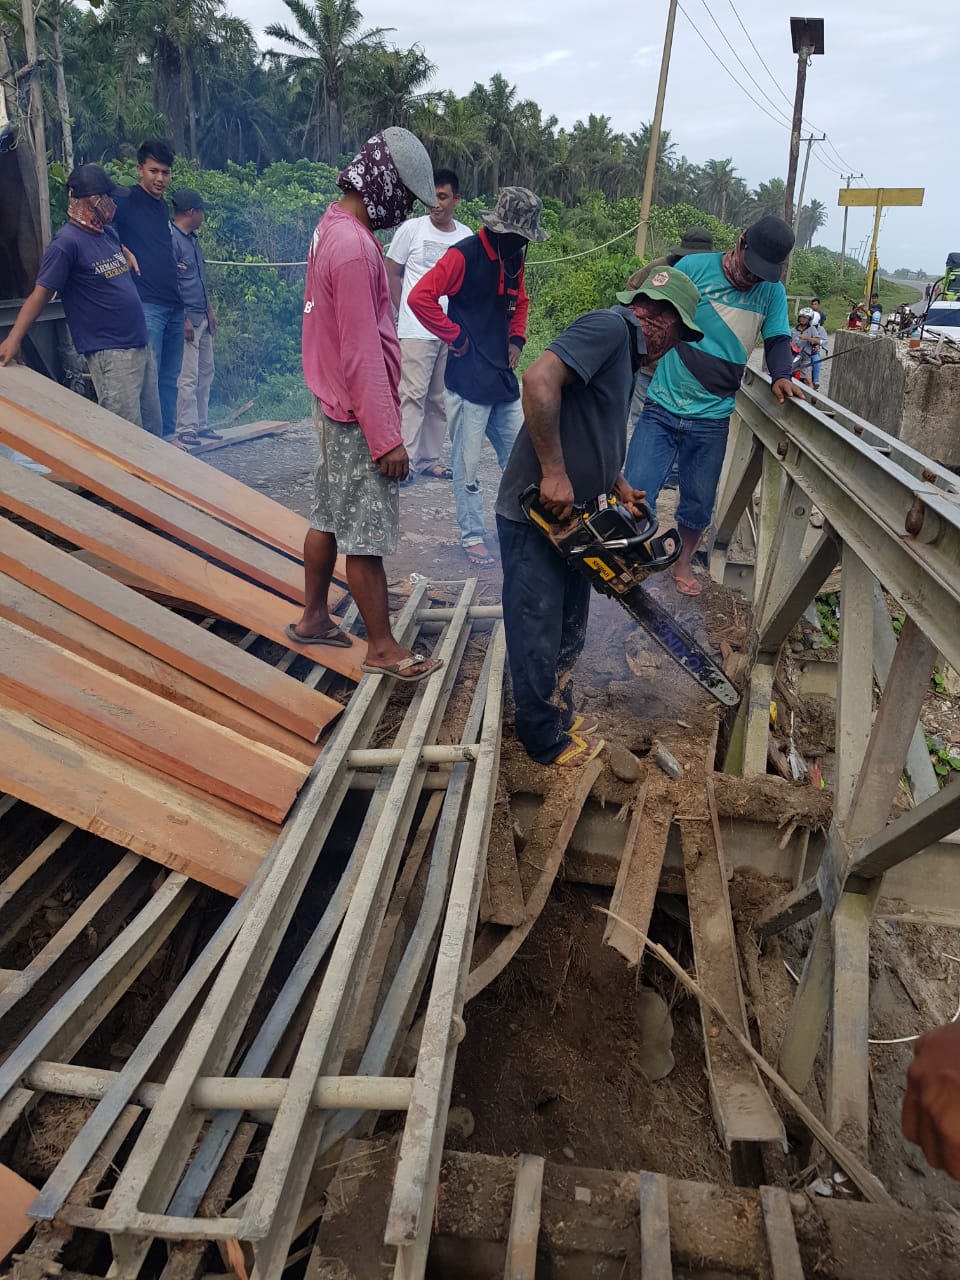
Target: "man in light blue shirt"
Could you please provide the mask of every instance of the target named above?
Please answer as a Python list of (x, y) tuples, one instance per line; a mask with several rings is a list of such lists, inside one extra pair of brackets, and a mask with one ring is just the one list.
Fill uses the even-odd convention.
[[(647, 400), (629, 445), (623, 474), (632, 487), (646, 491), (648, 503), (653, 507), (674, 463), (678, 466), (680, 494), (676, 517), (683, 549), (671, 572), (679, 593), (698, 596), (703, 588), (693, 573), (692, 560), (712, 513), (727, 441), (729, 419), (748, 358), (761, 335), (776, 399), (803, 395), (792, 379), (792, 356), (786, 294), (780, 279), (780, 270), (794, 244), (793, 232), (781, 219), (767, 215), (747, 229), (730, 252), (689, 255), (674, 264), (695, 282), (701, 297), (695, 320), (705, 337), (697, 344), (682, 342), (660, 361), (647, 395)], [(617, 294), (618, 300), (629, 306), (633, 293)], [(655, 273), (647, 283), (658, 284)]]
[(218, 324), (209, 298), (204, 258), (197, 233), (204, 220), (205, 203), (199, 193), (192, 189), (181, 189), (173, 193), (174, 217), (170, 227), (178, 288), (185, 312), (183, 358), (177, 386), (178, 390), (175, 444), (188, 448), (206, 439), (220, 439), (219, 434), (207, 427), (209, 395), (214, 375), (213, 338)]

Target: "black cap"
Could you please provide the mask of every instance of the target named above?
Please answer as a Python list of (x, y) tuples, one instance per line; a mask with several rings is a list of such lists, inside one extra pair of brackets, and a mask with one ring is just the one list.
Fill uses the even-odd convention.
[(67, 183), (69, 196), (81, 198), (102, 195), (109, 195), (113, 197), (126, 197), (129, 193), (128, 188), (119, 186), (112, 181), (103, 168), (95, 164), (88, 163), (77, 166), (70, 174)]
[(172, 202), (175, 212), (180, 213), (196, 210), (203, 210), (207, 207), (199, 192), (194, 189), (184, 188), (174, 192), (172, 196)]
[(780, 277), (782, 264), (786, 261), (794, 245), (794, 235), (792, 229), (780, 218), (768, 214), (747, 228), (744, 234), (744, 259), (747, 269), (762, 280), (777, 281)]
[(670, 250), (670, 254), (692, 254), (708, 252), (712, 252), (714, 248), (714, 238), (712, 232), (702, 227), (693, 227), (684, 232), (679, 245)]

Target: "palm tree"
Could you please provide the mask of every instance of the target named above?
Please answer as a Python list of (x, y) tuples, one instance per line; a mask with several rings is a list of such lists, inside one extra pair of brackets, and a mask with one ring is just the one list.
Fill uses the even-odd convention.
[[(644, 182), (652, 138), (652, 123), (641, 123), (640, 129), (629, 136), (627, 148), (632, 162), (635, 166), (637, 177), (637, 192), (641, 190)], [(670, 167), (674, 164), (678, 145), (671, 140), (670, 130), (661, 129), (657, 151), (653, 198), (655, 203), (659, 197), (659, 188)]]
[(815, 198), (802, 208), (798, 222), (797, 243), (797, 248), (810, 248), (815, 234), (827, 221), (827, 207)]
[(475, 82), (468, 99), (471, 107), (479, 113), (485, 122), (490, 158), (490, 181), (492, 193), (496, 193), (502, 184), (509, 184), (507, 162), (510, 157), (517, 158), (517, 144), (514, 136), (517, 89), (509, 84), (500, 73), (495, 73), (487, 86)]
[(270, 24), (265, 30), (266, 35), (291, 47), (295, 53), (272, 51), (296, 97), (305, 100), (307, 107), (303, 136), (304, 145), (313, 128), (314, 134), (314, 157), (334, 164), (341, 153), (344, 140), (344, 92), (346, 79), (361, 55), (383, 48), (383, 38), (392, 28), (361, 29), (362, 15), (353, 0), (314, 0), (312, 5), (303, 0), (283, 0), (299, 30), (295, 31), (279, 23)]
[(490, 154), (484, 123), (471, 108), (467, 98), (459, 98), (450, 91), (440, 98), (425, 102), (418, 110), (413, 121), (414, 130), (424, 143), (436, 167), (452, 167), (460, 174), (462, 185), (470, 184), (477, 194), (480, 174), (489, 164)]
[(768, 216), (782, 217), (785, 203), (785, 182), (779, 178), (773, 178), (767, 182), (761, 183), (752, 194), (753, 216), (757, 217)]
[(364, 136), (391, 125), (407, 127), (418, 104), (423, 101), (423, 91), (436, 69), (419, 44), (407, 49), (394, 48), (378, 50), (361, 61), (351, 82), (355, 101), (351, 115), (363, 120), (360, 126)]
[(707, 209), (722, 221), (726, 220), (728, 203), (735, 190), (736, 174), (731, 158), (721, 160), (709, 159), (701, 169), (700, 196), (706, 201)]

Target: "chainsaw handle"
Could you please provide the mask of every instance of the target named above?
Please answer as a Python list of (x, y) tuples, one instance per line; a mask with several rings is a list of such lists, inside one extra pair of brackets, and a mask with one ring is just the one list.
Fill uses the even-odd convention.
[[(638, 525), (637, 533), (628, 538), (609, 541), (604, 545), (612, 549), (627, 549), (647, 543), (657, 533), (658, 523), (655, 512), (643, 498), (635, 503), (641, 513), (639, 517), (633, 517)], [(529, 517), (530, 508), (539, 500), (539, 484), (533, 482), (520, 493), (519, 502), (522, 509)], [(587, 504), (572, 504), (571, 519), (583, 516)]]

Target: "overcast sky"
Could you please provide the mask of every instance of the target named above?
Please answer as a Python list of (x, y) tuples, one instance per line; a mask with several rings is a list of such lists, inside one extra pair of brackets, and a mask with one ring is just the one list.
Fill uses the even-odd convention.
[[(750, 186), (786, 172), (789, 126), (769, 118), (733, 82), (694, 30), (691, 22), (766, 110), (775, 113), (711, 22), (710, 11), (755, 80), (781, 112), (790, 113), (796, 78), (796, 59), (791, 50), (789, 17), (797, 13), (825, 17), (825, 56), (814, 58), (808, 72), (805, 117), (834, 144), (814, 147), (805, 199), (814, 195), (831, 208), (831, 218), (817, 242), (840, 248), (842, 213), (836, 208), (841, 171), (865, 174), (860, 186), (924, 186), (924, 208), (891, 209), (883, 221), (879, 252), (884, 268), (923, 267), (941, 272), (947, 252), (960, 250), (960, 223), (956, 211), (960, 187), (955, 156), (958, 0), (856, 0), (835, 0), (831, 6), (798, 0), (679, 0), (685, 13), (678, 13), (664, 120), (681, 152), (694, 163), (730, 156)], [(519, 0), (503, 5), (450, 0), (358, 0), (367, 25), (395, 27), (395, 44), (420, 43), (437, 67), (435, 86), (463, 93), (500, 70), (519, 90), (568, 127), (591, 112), (610, 116), (614, 130), (630, 133), (652, 117), (669, 0)], [(291, 18), (282, 0), (228, 0), (228, 7), (261, 30), (267, 23)], [(873, 227), (871, 210), (850, 211), (848, 246), (854, 252)], [(738, 13), (773, 77), (772, 81), (737, 22)]]

